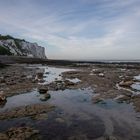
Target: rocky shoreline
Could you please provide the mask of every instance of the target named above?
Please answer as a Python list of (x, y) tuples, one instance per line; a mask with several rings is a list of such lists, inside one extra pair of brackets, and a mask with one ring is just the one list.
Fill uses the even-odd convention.
[[(49, 73), (41, 70), (42, 65), (35, 65), (35, 66), (27, 64), (14, 64), (1, 69), (0, 70), (0, 107), (3, 108), (7, 102), (7, 98), (18, 95), (30, 92), (34, 90), (39, 93), (39, 97), (42, 102), (46, 102), (52, 96), (48, 93), (51, 91), (63, 91), (67, 89), (80, 89), (89, 88), (94, 92), (92, 96), (92, 103), (95, 104), (101, 103), (104, 104), (106, 99), (110, 99), (114, 100), (119, 103), (133, 103), (136, 112), (140, 112), (140, 91), (132, 88), (132, 85), (140, 81), (134, 77), (140, 75), (140, 66), (131, 65), (127, 65), (121, 64), (123, 65), (111, 64), (112, 65), (101, 64), (95, 65), (97, 64), (80, 65), (78, 64), (66, 66), (59, 66), (59, 68), (65, 68), (70, 69), (58, 75), (62, 79), (56, 78), (53, 82), (45, 83), (45, 79)], [(48, 113), (55, 109), (54, 105), (49, 104), (45, 104), (39, 103), (40, 104), (35, 104), (22, 106), (0, 112), (0, 120), (10, 120), (14, 118), (18, 118), (29, 117), (36, 120), (45, 119)], [(0, 139), (2, 138), (6, 140), (8, 139), (12, 140), (12, 138), (17, 138), (25, 139), (30, 137), (35, 134), (34, 128), (27, 128), (25, 132), (21, 131), (22, 128), (18, 128), (20, 132), (9, 138), (9, 130), (11, 133), (11, 129), (6, 131), (8, 132), (0, 133)], [(28, 133), (28, 129), (31, 133), (26, 136), (19, 136), (19, 133), (24, 134)], [(105, 140), (112, 140), (110, 135), (109, 137), (104, 137)], [(112, 136), (115, 140), (117, 139)], [(37, 135), (40, 132), (38, 131)], [(61, 120), (61, 118), (57, 120)]]

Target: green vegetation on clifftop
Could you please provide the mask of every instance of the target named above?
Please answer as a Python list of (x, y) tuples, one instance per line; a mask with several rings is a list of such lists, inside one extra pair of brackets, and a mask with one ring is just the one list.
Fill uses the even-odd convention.
[(0, 47), (0, 55), (12, 55), (12, 53), (7, 49), (1, 46)]

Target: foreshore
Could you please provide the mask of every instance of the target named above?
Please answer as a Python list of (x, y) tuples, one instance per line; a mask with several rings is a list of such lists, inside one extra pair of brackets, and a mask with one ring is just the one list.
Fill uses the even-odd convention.
[[(128, 140), (132, 139), (137, 140), (140, 138), (139, 132), (140, 128), (139, 118), (140, 106), (140, 93), (139, 84), (140, 64), (132, 62), (123, 63), (117, 62), (113, 63), (97, 62), (92, 62), (56, 60), (45, 60), (29, 58), (0, 56), (1, 67), (0, 72), (0, 89), (1, 93), (0, 96), (1, 100), (0, 105), (0, 138), (4, 137), (8, 140), (12, 138), (34, 139), (34, 135), (39, 139), (66, 139), (70, 140), (79, 139), (87, 140), (85, 139), (106, 140), (123, 140), (124, 138)], [(129, 131), (133, 126), (133, 132)], [(10, 133), (14, 133), (14, 135), (7, 135)], [(62, 134), (65, 129), (66, 134)], [(126, 135), (126, 131), (130, 133)], [(127, 124), (128, 128), (125, 128)], [(130, 122), (133, 121), (133, 124)]]

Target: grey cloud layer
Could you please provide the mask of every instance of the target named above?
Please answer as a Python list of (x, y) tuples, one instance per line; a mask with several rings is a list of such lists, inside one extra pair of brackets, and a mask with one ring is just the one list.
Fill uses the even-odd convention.
[(23, 0), (0, 0), (0, 29), (2, 33), (7, 34), (11, 34), (15, 36), (23, 37), (29, 40), (33, 41), (37, 41), (42, 44), (47, 46), (47, 51), (48, 57), (52, 58), (67, 59), (132, 59), (140, 59), (140, 42), (139, 38), (140, 34), (140, 4), (139, 0), (129, 0), (125, 1), (119, 0), (99, 0), (95, 1), (89, 0), (59, 0)]

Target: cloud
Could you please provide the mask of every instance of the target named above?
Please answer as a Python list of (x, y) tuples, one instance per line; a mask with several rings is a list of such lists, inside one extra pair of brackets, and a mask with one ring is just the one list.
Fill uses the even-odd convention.
[(140, 31), (139, 27), (140, 23), (140, 12), (139, 8), (140, 4), (138, 0), (129, 0), (125, 1), (119, 0), (114, 1), (110, 0), (95, 1), (87, 0), (71, 0), (71, 2), (62, 0), (58, 1), (42, 0), (39, 1), (35, 0), (27, 0), (23, 1), (19, 0), (14, 0), (11, 2), (8, 0), (2, 0), (0, 7), (0, 30), (5, 34), (11, 34), (17, 37), (22, 37), (30, 41), (36, 41), (40, 44), (46, 46), (47, 50), (47, 54), (49, 58), (66, 59), (140, 59), (140, 56), (138, 52), (140, 52), (140, 40), (139, 42)]

